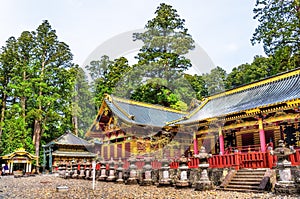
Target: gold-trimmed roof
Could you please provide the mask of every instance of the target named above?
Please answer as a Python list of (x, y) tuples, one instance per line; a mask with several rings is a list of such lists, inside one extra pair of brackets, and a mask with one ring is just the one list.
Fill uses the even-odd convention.
[(192, 112), (188, 115), (180, 119), (169, 123), (185, 124), (194, 123), (204, 120), (218, 119), (228, 117), (237, 118), (241, 115), (253, 115), (265, 112), (268, 107), (275, 109), (279, 107), (284, 108), (298, 107), (300, 105), (299, 101), (300, 97), (300, 70), (299, 68), (292, 71), (274, 76), (263, 80), (252, 83), (211, 96), (207, 98), (204, 105), (196, 109), (196, 111)]
[(221, 93), (216, 94), (209, 97), (207, 98), (210, 100), (232, 94), (240, 92), (256, 87), (261, 86), (265, 84), (272, 83), (276, 81), (277, 81), (294, 76), (300, 75), (300, 70), (299, 68), (289, 72), (281, 73), (271, 77), (261, 80), (259, 80), (255, 82), (240, 86), (241, 87), (234, 88)]
[(3, 156), (2, 157), (3, 160), (9, 160), (16, 156), (26, 156), (30, 159), (32, 160), (37, 158), (36, 157), (36, 156), (29, 153), (30, 152), (25, 151), (25, 149), (23, 148), (19, 148), (17, 149), (13, 152), (9, 154), (7, 154)]
[(111, 96), (107, 94), (105, 95), (105, 99), (108, 99), (109, 101), (120, 102), (128, 104), (135, 105), (148, 108), (160, 110), (165, 111), (183, 114), (187, 114), (189, 113), (185, 111), (181, 111), (177, 110), (167, 107), (161, 106), (162, 105), (153, 104), (142, 102), (132, 100), (121, 98), (115, 96)]

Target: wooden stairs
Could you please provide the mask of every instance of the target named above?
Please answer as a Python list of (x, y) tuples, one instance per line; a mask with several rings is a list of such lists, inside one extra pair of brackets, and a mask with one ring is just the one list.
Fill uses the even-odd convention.
[(229, 191), (250, 192), (262, 192), (270, 190), (271, 186), (270, 185), (270, 177), (272, 172), (270, 169), (266, 168), (263, 168), (259, 169), (241, 169), (237, 171), (235, 170), (230, 171), (223, 182), (218, 189), (218, 190)]

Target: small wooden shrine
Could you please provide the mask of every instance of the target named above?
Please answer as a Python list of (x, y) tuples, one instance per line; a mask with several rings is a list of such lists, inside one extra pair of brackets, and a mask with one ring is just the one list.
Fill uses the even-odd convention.
[(9, 173), (12, 174), (15, 172), (31, 173), (33, 168), (33, 162), (37, 160), (36, 159), (37, 157), (33, 155), (26, 151), (25, 150), (24, 148), (20, 148), (18, 149), (17, 149), (13, 152), (9, 154), (2, 156), (2, 160), (6, 162), (9, 168)]
[(51, 168), (56, 168), (60, 162), (78, 162), (87, 161), (91, 163), (92, 159), (96, 158), (97, 154), (93, 153), (93, 144), (92, 144), (85, 140), (77, 136), (70, 132), (67, 132), (58, 138), (42, 146), (43, 147), (44, 159), (44, 167), (50, 171), (54, 170)]
[[(186, 135), (178, 133), (175, 128), (166, 127), (166, 122), (178, 119), (187, 114), (187, 113), (164, 107), (115, 97), (114, 96), (106, 95), (99, 110), (98, 114), (93, 124), (90, 129), (86, 134), (86, 137), (97, 139), (97, 142), (102, 144), (97, 148), (104, 159), (117, 158), (127, 158), (131, 155), (142, 155), (146, 153), (158, 157), (162, 157), (163, 154), (168, 157), (180, 156), (191, 143), (190, 141), (190, 137), (186, 138)], [(176, 154), (179, 150), (180, 154)], [(183, 142), (187, 142), (184, 145)]]

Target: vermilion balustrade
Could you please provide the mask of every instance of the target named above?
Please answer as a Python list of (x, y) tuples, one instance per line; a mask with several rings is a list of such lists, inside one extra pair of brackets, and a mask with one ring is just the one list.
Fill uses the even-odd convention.
[[(252, 151), (254, 150), (246, 152), (234, 152), (229, 154), (219, 155), (214, 155), (208, 159), (209, 167), (212, 168), (233, 168), (237, 169), (244, 168), (272, 168), (276, 165), (277, 161), (277, 157), (270, 154), (269, 152)], [(300, 149), (296, 149), (296, 153), (289, 155), (289, 159), (293, 166), (300, 166)], [(198, 168), (199, 163), (199, 159), (195, 158), (189, 158), (188, 167), (191, 168)], [(151, 164), (153, 169), (160, 169), (162, 164), (158, 160), (154, 160)], [(174, 160), (174, 161), (170, 163), (170, 169), (177, 169), (179, 166), (179, 162)], [(137, 169), (142, 169), (145, 163), (145, 162), (140, 160), (136, 162)], [(127, 160), (124, 160), (123, 168), (128, 169), (130, 164)]]

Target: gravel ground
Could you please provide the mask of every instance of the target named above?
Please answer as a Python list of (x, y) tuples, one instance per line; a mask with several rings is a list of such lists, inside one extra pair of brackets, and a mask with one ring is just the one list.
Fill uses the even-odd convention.
[[(84, 198), (111, 199), (109, 198), (122, 199), (128, 198), (135, 199), (135, 198), (142, 199), (190, 199), (194, 198), (215, 199), (255, 199), (260, 198), (293, 199), (300, 198), (300, 196), (280, 196), (269, 193), (252, 193), (234, 192), (212, 191), (195, 191), (192, 189), (176, 189), (172, 187), (162, 187), (158, 188), (154, 186), (147, 186), (131, 185), (117, 184), (110, 182), (104, 182), (96, 181), (95, 190), (92, 190), (92, 181), (75, 179), (64, 179), (51, 175), (38, 175), (40, 176), (16, 178), (9, 176), (5, 176), (0, 179), (0, 199), (7, 198), (38, 199), (55, 198), (59, 199), (66, 198), (78, 199)], [(56, 192), (56, 186), (67, 186), (69, 191), (61, 192)]]

